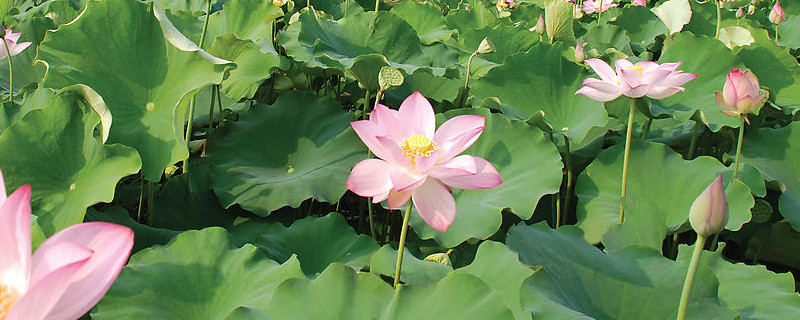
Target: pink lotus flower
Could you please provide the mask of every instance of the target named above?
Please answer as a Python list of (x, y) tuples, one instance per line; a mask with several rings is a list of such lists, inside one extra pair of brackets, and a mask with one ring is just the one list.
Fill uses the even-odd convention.
[(746, 115), (755, 111), (761, 107), (766, 97), (766, 93), (761, 93), (759, 83), (755, 76), (749, 71), (742, 73), (740, 69), (731, 69), (723, 88), (723, 92), (716, 92), (715, 96), (716, 102), (720, 107), (725, 108), (722, 112), (729, 116), (735, 117), (743, 115), (748, 124), (750, 123)]
[[(5, 34), (4, 38), (12, 57), (18, 54), (32, 44), (32, 42), (27, 42), (17, 43), (22, 33), (12, 33), (12, 30), (10, 28), (5, 30)], [(5, 46), (0, 45), (0, 60), (8, 56)]]
[[(600, 11), (600, 12), (604, 12), (613, 7), (619, 6), (612, 0), (583, 0), (583, 11), (587, 14), (589, 14)], [(602, 1), (602, 7), (600, 6)]]
[(79, 318), (94, 306), (107, 291), (127, 260), (133, 244), (133, 232), (128, 228), (108, 223), (94, 222), (75, 225), (61, 231), (45, 241), (31, 257), (31, 212), (30, 201), (31, 189), (29, 185), (22, 186), (6, 198), (4, 184), (0, 176), (0, 320), (19, 320), (58, 319), (71, 320)]
[(632, 2), (632, 6), (647, 6), (646, 1), (647, 0), (633, 0)]
[(721, 174), (719, 174), (717, 178), (696, 198), (691, 207), (689, 221), (691, 226), (695, 231), (699, 235), (706, 238), (722, 231), (727, 224), (729, 211)]
[(662, 99), (685, 90), (681, 85), (697, 77), (697, 74), (685, 73), (677, 68), (682, 62), (660, 64), (649, 61), (644, 61), (633, 64), (629, 61), (624, 59), (618, 59), (615, 63), (616, 72), (603, 60), (593, 58), (585, 61), (602, 79), (588, 78), (583, 82), (584, 87), (578, 90), (575, 94), (583, 94), (595, 100), (605, 102), (613, 100), (622, 95), (634, 98), (645, 96), (656, 99)]
[(769, 15), (769, 19), (773, 24), (777, 25), (781, 23), (785, 18), (785, 14), (781, 6), (780, 5), (779, 1), (776, 1), (776, 3), (771, 10)]
[(424, 221), (432, 227), (444, 232), (456, 217), (456, 206), (449, 187), (464, 189), (484, 189), (496, 187), (502, 183), (502, 179), (494, 167), (484, 158), (466, 155), (457, 156), (476, 141), (484, 129), (485, 117), (476, 115), (461, 115), (448, 120), (436, 130), (435, 117), (431, 104), (417, 91), (404, 101), (398, 111), (379, 104), (370, 115), (370, 119), (352, 122), (352, 127), (361, 139), (379, 159), (367, 159), (360, 162), (353, 168), (346, 184), (347, 188), (360, 196), (372, 197), (375, 204), (387, 199), (390, 210), (399, 208), (411, 199)]

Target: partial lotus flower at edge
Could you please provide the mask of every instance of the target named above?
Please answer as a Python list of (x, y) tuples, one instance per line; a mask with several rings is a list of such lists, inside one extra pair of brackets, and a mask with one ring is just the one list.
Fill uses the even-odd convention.
[[(31, 42), (26, 42), (18, 43), (21, 33), (13, 33), (10, 27), (5, 31), (4, 39), (12, 56), (16, 56), (23, 51), (33, 43)], [(6, 58), (8, 55), (5, 46), (0, 46), (3, 49), (0, 49), (0, 59)]]

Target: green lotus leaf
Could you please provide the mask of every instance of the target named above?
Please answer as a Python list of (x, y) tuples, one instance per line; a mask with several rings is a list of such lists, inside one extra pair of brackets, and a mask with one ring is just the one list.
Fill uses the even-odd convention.
[[(168, 9), (174, 11), (184, 11), (193, 14), (197, 13), (198, 15), (203, 13), (207, 10), (208, 0), (170, 0), (168, 1), (160, 1), (159, 5), (164, 9)], [(212, 6), (219, 2), (212, 0)]]
[[(448, 118), (463, 114), (477, 114), (485, 117), (485, 129), (479, 139), (462, 154), (482, 157), (492, 163), (504, 181), (500, 186), (485, 190), (469, 190), (453, 189), (453, 195), (456, 201), (457, 217), (444, 234), (428, 226), (415, 211), (411, 214), (410, 223), (416, 233), (423, 239), (433, 238), (444, 247), (453, 247), (470, 238), (484, 239), (495, 233), (502, 223), (501, 211), (506, 207), (523, 219), (529, 219), (532, 215), (536, 205), (543, 195), (557, 192), (561, 182), (563, 164), (559, 154), (554, 145), (544, 137), (541, 131), (521, 121), (511, 120), (501, 114), (491, 113), (487, 108), (453, 110), (437, 117), (437, 122), (441, 124)], [(518, 139), (508, 139), (514, 136)]]
[(473, 275), (480, 278), (496, 292), (504, 297), (508, 305), (513, 312), (517, 320), (531, 319), (530, 312), (523, 310), (520, 304), (520, 290), (524, 281), (535, 272), (530, 268), (520, 263), (518, 254), (501, 243), (492, 241), (485, 241), (479, 246), (474, 261), (469, 265), (463, 268), (457, 269), (456, 273), (464, 273)]
[(134, 254), (113, 285), (92, 314), (92, 319), (226, 319), (235, 309), (257, 307), (266, 305), (278, 285), (287, 279), (303, 277), (298, 260), (293, 258), (281, 265), (266, 258), (262, 251), (251, 245), (247, 244), (240, 248), (232, 248), (230, 233), (221, 228), (213, 227), (197, 231), (188, 231), (179, 235), (167, 245), (146, 249)]
[(0, 133), (13, 124), (18, 121), (30, 111), (43, 108), (51, 103), (55, 95), (55, 91), (48, 88), (37, 88), (35, 89), (24, 89), (19, 92), (22, 94), (22, 102), (21, 105), (4, 102), (0, 108)]
[(0, 135), (0, 165), (9, 191), (29, 183), (32, 187), (31, 205), (45, 234), (50, 235), (68, 226), (82, 222), (87, 207), (99, 202), (109, 202), (113, 199), (115, 185), (122, 177), (138, 172), (142, 164), (135, 150), (119, 144), (105, 145), (93, 134), (100, 121), (98, 114), (92, 107), (92, 97), (87, 96), (88, 87), (82, 86), (73, 86), (56, 93), (52, 101), (45, 108), (32, 110)]
[(392, 8), (390, 11), (406, 21), (413, 27), (420, 39), (420, 42), (424, 45), (429, 45), (435, 42), (444, 42), (451, 37), (454, 32), (446, 27), (446, 22), (441, 10), (432, 4), (426, 3), (419, 3), (412, 1), (406, 1)]
[(751, 71), (755, 74), (763, 88), (767, 89), (770, 93), (769, 99), (777, 105), (794, 109), (800, 108), (800, 66), (797, 61), (786, 49), (775, 44), (774, 39), (770, 40), (765, 29), (750, 29), (749, 30), (755, 39), (753, 45), (742, 47), (738, 50), (737, 55)]
[[(404, 250), (400, 279), (401, 283), (415, 285), (434, 283), (445, 277), (453, 270), (452, 267), (440, 263), (418, 259), (408, 250)], [(371, 273), (383, 275), (393, 278), (396, 270), (397, 256), (398, 252), (387, 244), (374, 253), (370, 259), (369, 265)]]
[[(640, 247), (632, 247), (615, 254), (606, 254), (584, 241), (580, 229), (568, 225), (554, 230), (541, 223), (529, 226), (520, 225), (510, 228), (506, 244), (513, 250), (519, 253), (520, 261), (531, 266), (539, 266), (543, 269), (538, 271), (523, 284), (521, 296), (523, 306), (532, 312), (533, 318), (572, 319), (676, 319), (679, 301), (689, 261), (678, 263), (662, 257), (659, 251)], [(687, 313), (694, 319), (735, 319), (735, 314), (720, 304), (717, 298), (718, 281), (710, 270), (701, 266), (697, 272)]]
[(455, 61), (438, 64), (432, 55), (423, 50), (418, 37), (412, 26), (395, 14), (383, 11), (359, 13), (337, 21), (319, 17), (311, 11), (305, 11), (299, 15), (298, 20), (290, 24), (286, 31), (279, 34), (279, 42), (285, 49), (287, 54), (296, 61), (302, 61), (309, 67), (332, 68), (339, 69), (343, 72), (352, 67), (355, 58), (360, 55), (376, 53), (384, 55), (393, 67), (412, 73), (419, 68), (429, 68), (437, 75), (443, 74), (446, 67), (453, 67)]
[(113, 223), (131, 228), (134, 232), (134, 246), (132, 252), (134, 253), (146, 248), (156, 245), (164, 245), (182, 232), (173, 230), (155, 228), (138, 222), (132, 219), (130, 215), (124, 208), (117, 206), (113, 206), (102, 211), (98, 211), (93, 208), (88, 209), (84, 220), (85, 222), (94, 221), (100, 221)]
[[(382, 103), (392, 105), (399, 105), (409, 96), (417, 91), (430, 100), (443, 101), (455, 101), (459, 93), (459, 90), (463, 88), (464, 84), (464, 80), (459, 78), (450, 78), (439, 76), (434, 76), (429, 70), (419, 69), (412, 74), (405, 76), (403, 84), (385, 92), (386, 102)], [(391, 99), (392, 102), (387, 102)]]
[[(88, 1), (84, 0), (51, 0), (40, 3), (26, 10), (21, 6), (17, 6), (21, 13), (14, 15), (14, 20), (21, 21), (24, 25), (28, 20), (46, 17), (51, 21), (47, 24), (54, 24), (53, 30), (59, 25), (69, 23), (83, 11)], [(42, 33), (36, 43), (40, 43), (44, 33)], [(34, 5), (34, 1), (30, 1), (30, 5)], [(42, 70), (42, 77), (44, 74), (44, 70)]]
[(617, 251), (633, 244), (660, 250), (665, 236), (687, 221), (690, 207), (699, 194), (714, 180), (718, 173), (723, 173), (729, 207), (729, 219), (726, 229), (737, 230), (751, 218), (750, 209), (754, 203), (749, 187), (737, 180), (731, 184), (732, 170), (710, 157), (702, 156), (690, 161), (683, 160), (681, 155), (662, 144), (632, 140), (628, 177), (627, 193), (625, 199), (625, 221), (619, 226), (620, 195), (624, 145), (620, 144), (602, 151), (577, 179), (576, 186), (578, 226), (585, 232), (586, 240), (592, 243), (603, 241), (608, 251)]
[(568, 44), (575, 41), (575, 37), (573, 27), (573, 4), (565, 0), (545, 0), (545, 17), (546, 35), (550, 40), (551, 44), (554, 41), (561, 41)]
[(349, 126), (353, 115), (347, 113), (332, 99), (316, 99), (311, 94), (294, 91), (283, 95), (271, 106), (258, 105), (243, 114), (238, 122), (225, 124), (208, 139), (208, 158), (212, 164), (211, 183), (222, 205), (227, 208), (236, 204), (261, 216), (267, 216), (272, 211), (285, 206), (298, 207), (303, 200), (314, 197), (317, 201), (336, 202), (345, 191), (345, 184), (351, 168), (366, 155), (366, 148)]
[(654, 43), (659, 35), (665, 35), (667, 31), (666, 27), (653, 12), (646, 7), (642, 6), (635, 6), (627, 8), (618, 16), (616, 20), (611, 23), (624, 29), (631, 39), (630, 45), (635, 51), (642, 52), (647, 47)]
[(497, 18), (494, 12), (491, 11), (480, 1), (469, 0), (464, 2), (469, 6), (469, 9), (463, 7), (449, 12), (445, 17), (449, 29), (455, 29), (462, 33), (472, 30), (479, 29), (486, 27), (490, 27), (498, 25), (500, 19)]
[[(717, 16), (716, 4), (711, 2), (688, 1), (691, 8), (690, 19), (692, 20), (682, 29), (698, 35), (703, 35), (711, 37), (715, 37), (716, 32)], [(735, 9), (731, 9), (726, 2), (725, 8), (721, 12), (721, 21), (720, 28), (740, 25), (735, 16)], [(748, 15), (748, 18), (752, 18), (752, 15)], [(747, 6), (744, 11), (747, 12)]]
[(263, 53), (256, 44), (249, 40), (241, 40), (235, 35), (230, 33), (219, 37), (214, 41), (214, 45), (209, 49), (209, 53), (221, 58), (232, 61), (237, 64), (237, 68), (231, 71), (229, 75), (221, 84), (220, 90), (224, 94), (235, 101), (252, 98), (261, 84), (277, 69), (289, 70), (289, 60), (275, 52)]
[(796, 32), (792, 32), (788, 30), (800, 30), (800, 15), (788, 15), (784, 21), (779, 25), (779, 37), (778, 41), (781, 46), (793, 49), (800, 48), (800, 34)]
[[(16, 33), (21, 33), (18, 43), (28, 41), (33, 42), (30, 46), (20, 53), (12, 57), (12, 61), (14, 72), (14, 93), (18, 92), (20, 89), (33, 83), (40, 83), (45, 73), (45, 67), (39, 64), (33, 64), (36, 54), (36, 47), (42, 40), (47, 30), (57, 28), (51, 19), (40, 16), (33, 16), (17, 25), (13, 26), (12, 30)], [(0, 63), (0, 87), (6, 94), (9, 90), (9, 73), (8, 62), (5, 57)], [(1, 48), (5, 53), (5, 47)]]
[(590, 76), (585, 69), (564, 58), (562, 54), (565, 47), (558, 43), (553, 45), (538, 43), (529, 52), (510, 57), (506, 61), (504, 65), (493, 69), (484, 77), (473, 83), (471, 92), (476, 96), (477, 100), (494, 97), (501, 101), (501, 110), (510, 117), (525, 120), (539, 113), (543, 113), (543, 120), (548, 126), (549, 131), (566, 135), (570, 140), (576, 143), (580, 142), (591, 128), (605, 126), (608, 118), (602, 103), (591, 99), (583, 95), (575, 95), (576, 91), (582, 87), (583, 80)]
[[(721, 304), (738, 312), (738, 319), (790, 319), (800, 313), (800, 296), (794, 291), (795, 285), (793, 276), (789, 273), (781, 273), (777, 274), (770, 271), (763, 265), (750, 266), (743, 263), (730, 263), (722, 255), (722, 247), (715, 252), (704, 252), (700, 263), (710, 268), (719, 280), (718, 296)], [(693, 246), (681, 246), (677, 260), (688, 262), (691, 258)]]
[(751, 44), (755, 41), (751, 34), (748, 30), (741, 27), (735, 26), (723, 28), (720, 31), (719, 38), (727, 47), (733, 49), (740, 46), (746, 46)]
[(752, 165), (758, 169), (767, 181), (777, 181), (782, 191), (779, 199), (778, 210), (792, 225), (796, 230), (800, 230), (800, 164), (797, 160), (800, 155), (800, 124), (793, 122), (787, 126), (779, 129), (762, 128), (746, 135), (742, 149), (742, 157), (743, 161)]
[[(792, 228), (791, 224), (786, 220), (782, 220), (767, 226), (756, 232), (746, 243), (747, 249), (743, 257), (748, 261), (755, 261), (763, 263), (776, 264), (787, 266), (794, 268), (800, 267), (800, 251), (793, 249), (800, 246), (800, 234)], [(770, 215), (772, 209), (770, 205)]]
[[(183, 126), (185, 115), (185, 105), (180, 101), (205, 85), (221, 82), (224, 68), (229, 65), (226, 61), (214, 58), (193, 45), (174, 28), (158, 9), (153, 12), (153, 5), (123, 0), (111, 0), (99, 2), (90, 2), (80, 18), (48, 35), (39, 48), (37, 59), (44, 61), (48, 67), (43, 83), (47, 87), (60, 88), (77, 82), (90, 86), (103, 97), (115, 119), (115, 123), (111, 130), (110, 142), (117, 142), (136, 148), (142, 158), (144, 176), (151, 181), (157, 181), (166, 166), (186, 158), (188, 154), (183, 137)], [(110, 24), (129, 20), (125, 29)], [(124, 44), (112, 39), (127, 39)]]
[(742, 68), (741, 61), (721, 42), (715, 38), (687, 33), (678, 33), (671, 39), (665, 41), (663, 52), (658, 61), (660, 63), (683, 62), (677, 69), (690, 73), (698, 74), (698, 78), (690, 81), (683, 85), (685, 92), (675, 94), (667, 98), (652, 102), (666, 108), (672, 110), (674, 118), (680, 122), (688, 121), (696, 112), (700, 112), (700, 118), (705, 125), (715, 132), (723, 126), (739, 127), (739, 119), (727, 116), (721, 113), (722, 108), (715, 103), (715, 93), (722, 91), (731, 68)]
[(365, 55), (360, 55), (353, 60), (353, 64), (348, 71), (356, 78), (360, 87), (373, 93), (380, 89), (380, 85), (378, 79), (381, 68), (389, 65), (389, 63), (383, 55), (377, 54), (363, 54)]
[(317, 275), (333, 262), (347, 263), (358, 268), (368, 264), (369, 257), (380, 248), (375, 241), (366, 235), (357, 235), (340, 214), (332, 213), (322, 217), (309, 217), (295, 221), (291, 226), (286, 227), (278, 223), (274, 224), (268, 229), (249, 235), (236, 235), (239, 239), (247, 241), (265, 249), (270, 258), (282, 263), (296, 256), (303, 271), (309, 276)]
[(417, 286), (405, 286), (400, 290), (394, 290), (376, 275), (369, 273), (358, 273), (346, 266), (334, 263), (315, 279), (290, 279), (281, 284), (276, 291), (265, 313), (277, 319), (354, 319), (433, 319), (443, 317), (458, 319), (514, 319), (512, 314), (501, 297), (492, 290), (478, 278), (467, 274), (452, 273), (437, 283)]
[(590, 44), (591, 44), (592, 48), (604, 52), (612, 48), (629, 56), (633, 54), (630, 44), (631, 40), (625, 29), (612, 25), (605, 25), (603, 26), (595, 26), (588, 30), (583, 39)]
[(493, 42), (495, 50), (491, 53), (487, 54), (478, 54), (473, 60), (471, 67), (471, 74), (476, 77), (483, 77), (490, 70), (495, 67), (502, 65), (505, 60), (510, 56), (527, 51), (540, 39), (537, 33), (515, 26), (498, 25), (493, 27), (487, 27), (465, 31), (459, 37), (458, 45), (461, 50), (459, 60), (462, 65), (466, 66), (468, 62), (470, 55), (475, 52), (483, 39), (486, 38)]

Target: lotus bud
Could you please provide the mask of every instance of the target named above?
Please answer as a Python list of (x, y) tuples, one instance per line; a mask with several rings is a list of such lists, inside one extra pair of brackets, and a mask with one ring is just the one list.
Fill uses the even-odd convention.
[(543, 16), (543, 15), (540, 14), (540, 16), (538, 20), (536, 25), (535, 30), (539, 35), (543, 35), (545, 31), (546, 26), (545, 25), (545, 20)]
[(699, 236), (706, 238), (722, 231), (727, 223), (728, 219), (728, 205), (722, 180), (722, 176), (720, 173), (717, 178), (697, 197), (690, 208), (689, 219), (690, 225)]
[(761, 91), (759, 83), (757, 79), (749, 70), (744, 72), (739, 69), (731, 69), (728, 75), (722, 91), (715, 94), (716, 103), (723, 108), (722, 113), (732, 117), (745, 116), (745, 120), (749, 123), (746, 115), (754, 112), (760, 108), (764, 103), (767, 97), (767, 93)]
[(779, 1), (776, 1), (776, 3), (771, 10), (769, 15), (769, 19), (773, 24), (777, 25), (781, 23), (785, 18), (785, 15), (783, 10), (781, 6), (780, 5)]
[(646, 6), (646, 0), (633, 0), (632, 2), (632, 6)]
[(583, 45), (578, 41), (576, 42), (575, 53), (575, 58), (576, 62), (580, 63), (584, 61), (586, 57), (584, 51)]
[(392, 87), (396, 87), (401, 85), (404, 81), (404, 77), (400, 71), (395, 68), (387, 66), (385, 66), (380, 69), (378, 77), (378, 81), (380, 89), (384, 91)]
[(489, 39), (488, 37), (485, 37), (481, 42), (476, 52), (476, 53), (481, 54), (485, 54), (495, 52), (495, 48), (493, 44)]
[(739, 7), (736, 12), (736, 17), (737, 19), (741, 19), (744, 15), (744, 12), (743, 7)]

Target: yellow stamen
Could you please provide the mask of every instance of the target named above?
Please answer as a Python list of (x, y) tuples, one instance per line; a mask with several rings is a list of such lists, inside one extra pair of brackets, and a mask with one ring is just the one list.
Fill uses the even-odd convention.
[(641, 75), (643, 71), (644, 67), (642, 66), (629, 66), (631, 67), (626, 67), (626, 69), (636, 71), (637, 73)]
[(12, 305), (13, 306), (17, 299), (12, 293), (9, 287), (4, 285), (0, 284), (0, 320), (4, 320)]
[(418, 135), (414, 135), (404, 140), (400, 143), (400, 147), (402, 152), (405, 157), (409, 158), (411, 165), (415, 167), (415, 158), (419, 156), (428, 157), (436, 150), (438, 149), (438, 145), (430, 139), (424, 136)]

